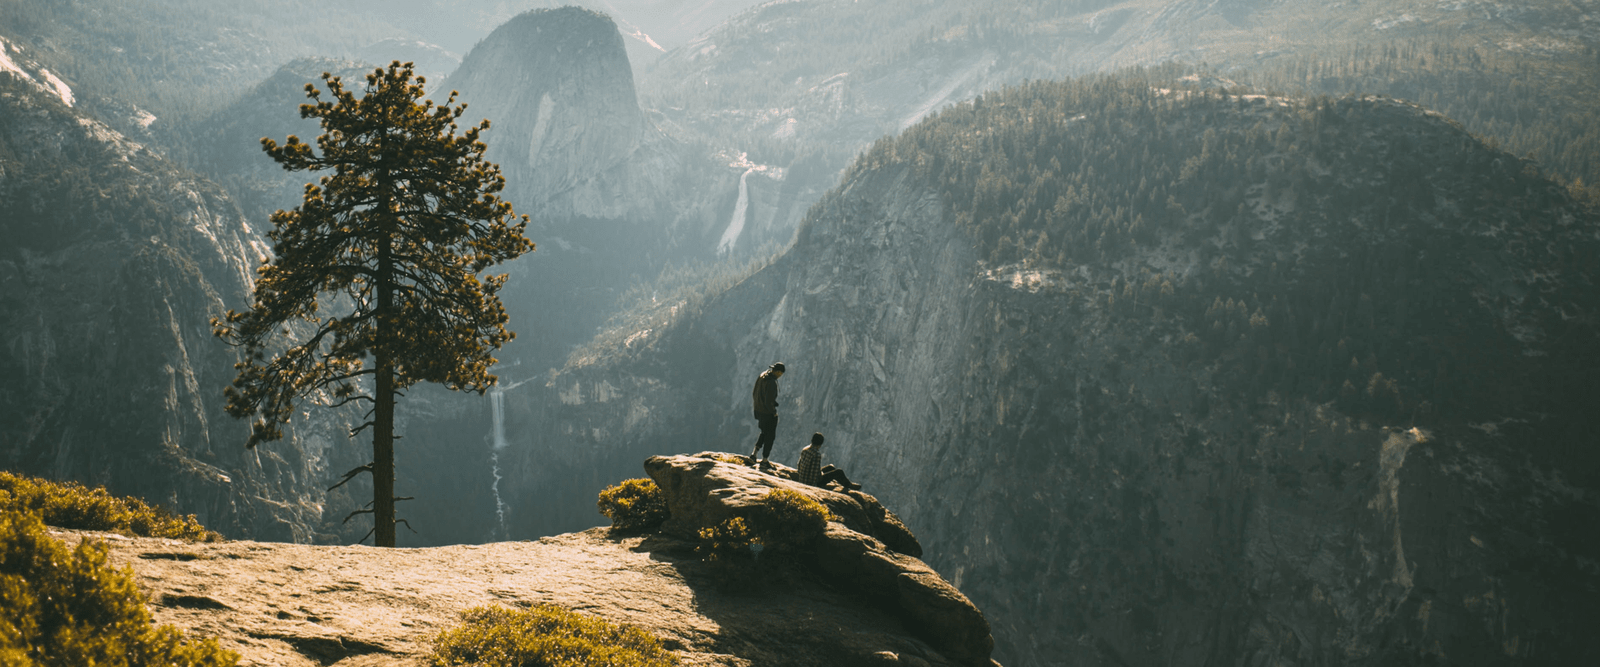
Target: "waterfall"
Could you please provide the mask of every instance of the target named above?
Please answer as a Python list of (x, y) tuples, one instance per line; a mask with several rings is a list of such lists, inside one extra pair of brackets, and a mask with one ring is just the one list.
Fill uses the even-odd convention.
[(718, 243), (717, 252), (722, 255), (730, 252), (741, 234), (744, 226), (748, 202), (748, 193), (747, 178), (755, 168), (749, 168), (740, 177), (738, 196), (731, 220), (725, 232)]
[[(499, 466), (499, 453), (507, 447), (508, 443), (505, 431), (504, 393), (529, 381), (525, 379), (517, 382), (498, 384), (489, 391), (492, 420), (492, 425), (490, 458), (492, 479), (491, 490), (495, 501), (498, 532), (500, 539), (509, 539), (509, 534), (505, 519), (507, 508), (500, 494), (499, 485), (503, 478)], [(512, 365), (521, 365), (519, 361)]]
[(493, 481), (491, 487), (496, 506), (497, 523), (500, 537), (505, 540), (509, 537), (505, 521), (506, 508), (498, 489), (502, 478), (497, 454), (507, 446), (504, 425), (504, 390), (497, 387), (490, 391), (493, 431), (492, 435), (493, 439), (490, 457)]

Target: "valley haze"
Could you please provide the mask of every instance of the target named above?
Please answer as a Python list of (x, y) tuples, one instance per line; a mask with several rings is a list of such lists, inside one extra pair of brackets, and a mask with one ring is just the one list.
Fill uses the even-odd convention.
[[(655, 629), (690, 664), (780, 664), (785, 642), (798, 642), (791, 660), (1020, 665), (1544, 665), (1600, 662), (1600, 449), (1600, 281), (1600, 0), (997, 0), (785, 0), (426, 0), (256, 3), (191, 0), (0, 0), (0, 468), (145, 497), (237, 541), (204, 548), (208, 568), (259, 557), (285, 578), (323, 557), (370, 573), (305, 596), (338, 607), (369, 594), (422, 606), (365, 559), (367, 476), (329, 489), (372, 456), (360, 409), (301, 406), (281, 441), (245, 449), (250, 426), (223, 410), (238, 351), (213, 337), (209, 319), (249, 305), (275, 211), (298, 206), (308, 174), (280, 170), (259, 142), (320, 134), (296, 109), (324, 71), (351, 83), (394, 60), (414, 63), (435, 103), (455, 91), (507, 179), (502, 196), (527, 216), (536, 251), (487, 272), (509, 274), (502, 296), (516, 339), (496, 353), (498, 384), (482, 395), (419, 384), (397, 406), (397, 494), (402, 496), (398, 560), (470, 564), (479, 579), (419, 614), (430, 632), (469, 603), (553, 601)], [(758, 594), (857, 620), (872, 639), (810, 642), (784, 630), (796, 605), (739, 627), (717, 616), (751, 601), (714, 588), (687, 535), (612, 536), (594, 502), (600, 490), (696, 452), (746, 454), (758, 434), (748, 394), (759, 372), (782, 360), (775, 461), (792, 466), (813, 431), (827, 435), (825, 454), (916, 536), (909, 572), (982, 613), (966, 644), (939, 645), (919, 619), (848, 595), (820, 565)], [(282, 609), (295, 629), (228, 635), (267, 647), (253, 660), (358, 666), (388, 655), (415, 658), (426, 633), (410, 625), (363, 631), (244, 585), (202, 593), (234, 609)], [(161, 620), (204, 635), (229, 623), (162, 598), (177, 595), (175, 546), (99, 536), (139, 575)], [(638, 581), (652, 581), (650, 611), (627, 600)]]

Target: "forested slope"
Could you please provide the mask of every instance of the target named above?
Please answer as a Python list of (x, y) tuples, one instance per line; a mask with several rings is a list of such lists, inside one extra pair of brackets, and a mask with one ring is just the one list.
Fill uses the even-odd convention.
[(1595, 110), (1600, 103), (1600, 9), (1592, 2), (1539, 1), (1448, 3), (1412, 1), (1323, 3), (1309, 0), (1196, 2), (1157, 0), (1042, 2), (1019, 0), (975, 4), (940, 0), (872, 4), (830, 0), (811, 3), (774, 3), (746, 12), (662, 59), (641, 78), (641, 95), (670, 122), (727, 139), (752, 151), (753, 159), (781, 164), (795, 156), (818, 155), (840, 169), (866, 141), (901, 130), (930, 111), (1005, 84), (1176, 63), (1214, 74), (1214, 85), (1242, 84), (1300, 94), (1386, 94), (1442, 111), (1519, 156), (1530, 154), (1563, 180), (1599, 181)]
[(996, 629), (996, 657), (1005, 664), (1215, 664), (1278, 660), (1298, 664), (1535, 664), (1591, 660), (1599, 649), (1578, 626), (1593, 614), (1599, 546), (1583, 527), (1600, 518), (1592, 490), (1600, 484), (1590, 440), (1600, 308), (1594, 265), (1600, 218), (1532, 163), (1484, 144), (1452, 120), (1408, 103), (1370, 95), (1338, 98), (1217, 94), (1170, 77), (1136, 74), (1014, 87), (950, 109), (870, 148), (807, 217), (791, 250), (716, 296), (667, 303), (572, 362), (546, 386), (546, 406), (525, 418), (549, 429), (530, 451), (515, 495), (545, 488), (575, 495), (586, 471), (622, 470), (645, 451), (748, 448), (748, 384), (767, 363), (785, 361), (778, 458), (792, 457), (808, 432), (826, 432), (832, 457), (875, 494), (896, 504), (927, 545), (930, 561), (986, 610)]
[(325, 492), (327, 468), (352, 465), (357, 453), (326, 435), (343, 431), (346, 416), (335, 411), (319, 415), (316, 427), (296, 429), (282, 447), (259, 453), (242, 448), (248, 427), (224, 413), (221, 389), (233, 378), (234, 351), (211, 335), (209, 320), (247, 297), (253, 270), (269, 248), (222, 188), (178, 167), (24, 79), (0, 73), (0, 260), (0, 424), (0, 469), (107, 486), (116, 493), (139, 495), (170, 509), (195, 514), (226, 535), (309, 541), (325, 528), (324, 539), (337, 540), (337, 524), (325, 526), (322, 511), (349, 507), (347, 496)]

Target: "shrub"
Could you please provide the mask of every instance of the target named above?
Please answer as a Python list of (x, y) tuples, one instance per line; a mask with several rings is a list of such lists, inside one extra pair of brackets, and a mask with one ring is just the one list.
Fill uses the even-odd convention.
[(653, 530), (670, 516), (664, 496), (658, 486), (650, 479), (639, 478), (626, 480), (619, 484), (610, 486), (599, 493), (597, 505), (600, 513), (611, 519), (614, 530)]
[(786, 553), (805, 548), (822, 535), (831, 516), (825, 507), (805, 494), (786, 489), (775, 489), (766, 494), (759, 503), (743, 511), (741, 515), (700, 531), (699, 553), (708, 561), (727, 561), (748, 557), (754, 552)]
[(0, 514), (0, 664), (34, 667), (76, 667), (84, 665), (186, 667), (221, 667), (237, 665), (239, 655), (221, 648), (214, 639), (186, 641), (181, 632), (171, 626), (154, 626), (130, 569), (114, 570), (107, 565), (107, 546), (84, 539), (73, 551), (46, 534), (44, 524), (32, 513), (6, 511)]
[(481, 667), (660, 667), (679, 664), (676, 656), (664, 649), (655, 637), (637, 628), (615, 625), (600, 619), (549, 605), (517, 611), (497, 606), (476, 607), (462, 612), (462, 625), (441, 632), (436, 638), (431, 663), (436, 667), (464, 666)]
[(222, 541), (220, 535), (201, 526), (193, 515), (179, 517), (160, 507), (154, 507), (137, 498), (120, 498), (113, 496), (102, 487), (91, 489), (74, 482), (55, 482), (0, 472), (0, 511), (34, 513), (46, 524), (63, 528), (115, 532), (133, 535), (209, 542)]
[(749, 529), (744, 519), (735, 516), (711, 527), (703, 528), (699, 531), (700, 543), (697, 547), (697, 552), (707, 561), (724, 564), (743, 561), (752, 557), (752, 544), (759, 544), (759, 540)]
[(767, 548), (785, 551), (803, 548), (822, 536), (831, 514), (823, 505), (806, 495), (789, 489), (775, 489), (762, 498), (761, 502), (746, 514), (751, 529)]

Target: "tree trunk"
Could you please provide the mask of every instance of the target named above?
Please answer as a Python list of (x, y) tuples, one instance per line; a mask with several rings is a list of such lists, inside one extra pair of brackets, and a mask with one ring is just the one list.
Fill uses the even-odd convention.
[[(376, 369), (373, 448), (374, 520), (374, 545), (380, 547), (395, 547), (394, 395), (393, 365), (388, 352), (386, 337), (392, 334), (393, 320), (393, 267), (391, 230), (386, 228), (378, 244), (378, 269), (376, 279), (377, 301), (374, 360)], [(382, 179), (380, 207), (387, 212), (391, 204), (389, 196), (387, 179)]]
[(395, 476), (393, 438), (394, 397), (392, 369), (385, 357), (379, 356), (376, 361), (378, 369), (376, 384), (373, 449), (374, 529), (374, 544), (379, 547), (395, 547), (395, 495), (394, 488)]

